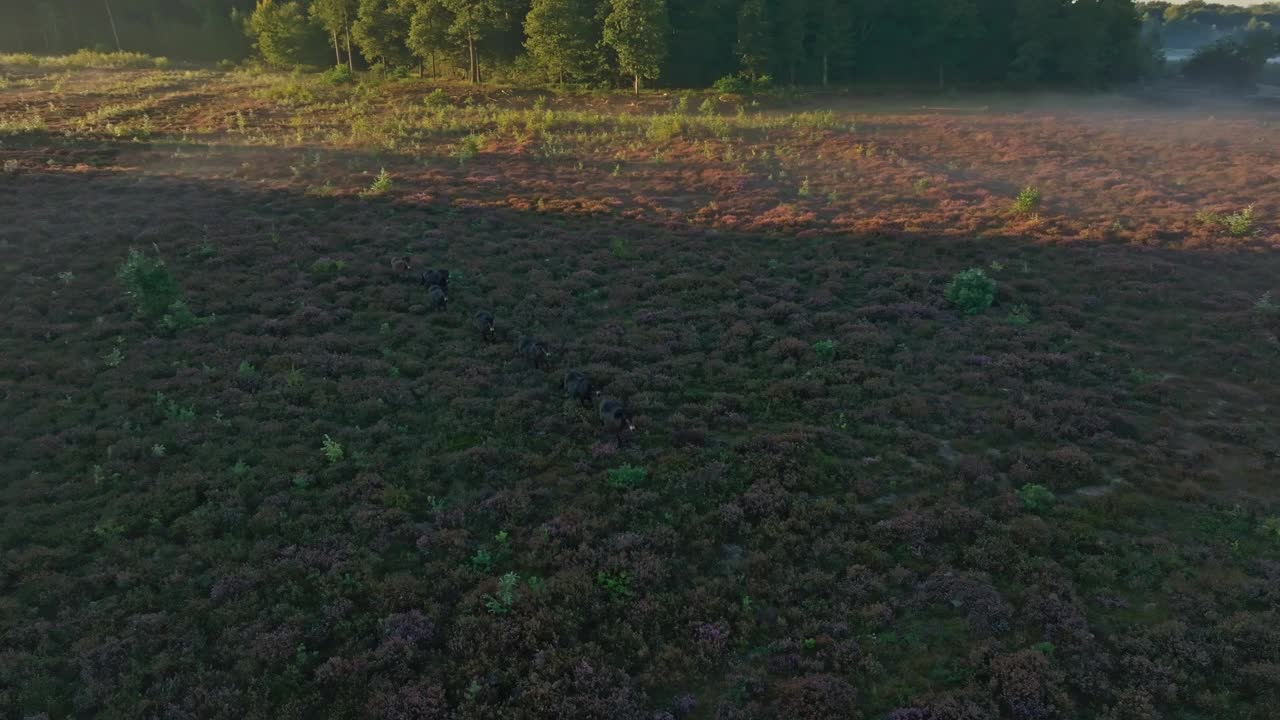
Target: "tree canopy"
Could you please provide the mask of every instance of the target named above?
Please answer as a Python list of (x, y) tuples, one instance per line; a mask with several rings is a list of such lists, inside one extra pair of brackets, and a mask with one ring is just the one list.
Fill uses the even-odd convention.
[[(123, 49), (194, 60), (243, 59), (255, 46), (269, 62), (313, 65), (379, 63), (389, 66), (437, 66), (479, 82), (491, 69), (507, 66), (537, 71), (545, 80), (588, 82), (655, 82), (669, 86), (706, 86), (723, 75), (770, 76), (777, 82), (804, 85), (872, 83), (1016, 83), (1094, 87), (1133, 80), (1142, 69), (1143, 41), (1158, 24), (1167, 44), (1189, 32), (1213, 42), (1232, 28), (1280, 16), (1280, 5), (1243, 8), (1204, 4), (1136, 3), (1126, 0), (639, 0), (110, 0)], [(102, 0), (11, 0), (0, 7), (0, 50), (57, 53), (88, 47), (114, 48), (115, 43)]]

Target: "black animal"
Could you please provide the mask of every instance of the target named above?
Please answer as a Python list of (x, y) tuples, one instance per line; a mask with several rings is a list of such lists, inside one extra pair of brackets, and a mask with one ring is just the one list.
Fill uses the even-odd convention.
[(588, 404), (593, 394), (593, 388), (589, 379), (579, 371), (575, 369), (569, 369), (565, 374), (563, 385), (567, 396), (584, 404)]
[(518, 354), (525, 359), (532, 363), (535, 367), (544, 368), (547, 364), (550, 353), (543, 342), (536, 338), (529, 336), (522, 336), (519, 340), (517, 350)]
[(489, 312), (481, 310), (475, 314), (473, 324), (484, 342), (492, 342), (496, 336), (496, 332), (494, 316)]
[(605, 398), (599, 404), (599, 416), (606, 431), (620, 437), (623, 431), (636, 429), (628, 412), (621, 402), (612, 398)]
[(447, 309), (447, 304), (448, 300), (446, 292), (439, 285), (431, 285), (428, 290), (428, 301), (429, 307), (433, 310), (437, 310), (442, 311)]
[(428, 269), (421, 276), (423, 284), (428, 287), (437, 286), (447, 292), (448, 288), (449, 271), (446, 269)]

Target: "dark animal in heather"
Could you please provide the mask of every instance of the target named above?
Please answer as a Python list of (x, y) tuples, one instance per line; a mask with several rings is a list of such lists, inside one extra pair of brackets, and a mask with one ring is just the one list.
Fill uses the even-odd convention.
[(484, 342), (492, 342), (496, 336), (496, 332), (494, 316), (490, 312), (481, 310), (476, 313), (473, 320), (474, 326)]
[(447, 292), (448, 288), (449, 272), (447, 269), (428, 269), (421, 276), (423, 284), (429, 287), (436, 286)]
[(635, 426), (632, 422), (629, 413), (620, 401), (612, 398), (605, 398), (599, 403), (599, 415), (606, 431), (620, 437), (623, 430), (634, 430)]
[(398, 257), (392, 258), (391, 263), (391, 268), (394, 274), (399, 275), (405, 275), (412, 269), (412, 262), (409, 256)]
[(444, 290), (439, 285), (431, 285), (428, 290), (428, 301), (429, 307), (433, 310), (437, 310), (442, 311), (447, 309), (447, 303), (448, 299)]
[(565, 374), (563, 382), (564, 389), (567, 396), (584, 404), (588, 404), (593, 394), (592, 384), (589, 379), (582, 373), (575, 369), (569, 369)]
[(535, 367), (544, 368), (550, 355), (544, 343), (539, 339), (529, 336), (523, 336), (519, 339), (517, 351), (519, 355), (532, 363)]

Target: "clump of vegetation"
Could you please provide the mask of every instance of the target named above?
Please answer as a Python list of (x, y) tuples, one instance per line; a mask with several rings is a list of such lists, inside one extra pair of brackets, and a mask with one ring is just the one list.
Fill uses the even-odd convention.
[(1057, 499), (1053, 492), (1043, 485), (1034, 483), (1027, 483), (1015, 492), (1026, 510), (1037, 513), (1045, 512), (1055, 504)]
[(641, 467), (635, 467), (629, 464), (625, 464), (611, 469), (606, 472), (606, 482), (610, 487), (623, 489), (635, 487), (644, 481), (647, 477), (647, 470)]
[(334, 440), (327, 434), (325, 434), (322, 441), (322, 446), (321, 450), (323, 455), (330, 464), (335, 464), (343, 460), (345, 454), (342, 446), (338, 441)]
[(835, 359), (838, 345), (836, 341), (831, 339), (826, 339), (814, 343), (813, 349), (818, 358), (825, 362), (829, 362)]
[(353, 83), (355, 79), (354, 74), (348, 66), (344, 65), (337, 65), (324, 73), (322, 77), (327, 82), (333, 85), (341, 85)]
[(995, 297), (996, 283), (981, 268), (970, 268), (955, 275), (944, 291), (944, 296), (948, 302), (967, 315), (980, 314), (992, 306)]
[(177, 283), (159, 255), (152, 257), (132, 248), (126, 259), (118, 268), (117, 277), (134, 305), (136, 314), (147, 322), (167, 331), (177, 331), (194, 326), (198, 321), (181, 298)]
[(423, 98), (423, 102), (426, 107), (439, 109), (449, 107), (451, 103), (448, 95), (441, 88), (437, 88)]
[(1196, 214), (1196, 219), (1203, 224), (1221, 227), (1230, 235), (1234, 237), (1244, 237), (1253, 234), (1255, 221), (1253, 205), (1249, 205), (1241, 210), (1230, 214), (1221, 214), (1210, 211), (1201, 211)]
[(332, 259), (327, 257), (322, 257), (314, 261), (311, 266), (311, 273), (318, 275), (327, 275), (342, 271), (346, 266), (345, 261)]
[(1009, 324), (1016, 326), (1023, 327), (1031, 324), (1032, 318), (1030, 311), (1025, 304), (1020, 304), (1013, 307), (1010, 311), (1006, 319)]
[(1034, 212), (1040, 207), (1042, 200), (1041, 192), (1035, 187), (1030, 185), (1023, 188), (1016, 197), (1012, 205), (1011, 210), (1016, 214), (1029, 214)]
[(385, 168), (382, 168), (369, 187), (359, 194), (363, 197), (373, 197), (384, 194), (392, 188), (393, 184), (391, 177)]
[(597, 583), (609, 596), (612, 601), (622, 601), (631, 597), (632, 593), (629, 576), (624, 572), (616, 572), (600, 571), (596, 577)]
[(750, 84), (746, 79), (738, 75), (726, 75), (716, 80), (713, 84), (712, 88), (718, 93), (724, 94), (739, 95), (746, 94), (750, 89)]
[(520, 580), (519, 575), (513, 572), (508, 572), (499, 579), (497, 589), (495, 593), (484, 595), (484, 603), (487, 610), (493, 615), (504, 615), (510, 613), (514, 605), (519, 600), (518, 585)]
[(1274, 316), (1280, 313), (1280, 306), (1273, 301), (1272, 297), (1272, 293), (1269, 291), (1264, 293), (1255, 303), (1253, 307), (1255, 314), (1266, 317)]
[(685, 130), (685, 120), (677, 115), (658, 115), (651, 119), (647, 132), (648, 139), (655, 142), (667, 142), (683, 136)]
[(472, 133), (462, 138), (455, 146), (451, 154), (454, 158), (458, 160), (459, 165), (463, 165), (472, 160), (480, 154), (484, 141), (484, 135)]

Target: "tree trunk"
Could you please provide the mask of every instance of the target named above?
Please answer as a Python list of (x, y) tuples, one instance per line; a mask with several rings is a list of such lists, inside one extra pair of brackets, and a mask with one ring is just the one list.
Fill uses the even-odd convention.
[(350, 30), (350, 26), (348, 23), (345, 27), (345, 35), (348, 69), (354, 73), (354, 68)]
[(641, 80), (639, 73), (634, 74), (634, 93), (637, 98), (640, 94)]
[(106, 9), (110, 25), (116, 45), (117, 51), (122, 52), (123, 50), (118, 34), (109, 0), (104, 0), (104, 4)]
[(469, 79), (472, 84), (478, 84), (478, 70), (474, 42), (473, 38), (468, 38), (469, 64)]
[(341, 66), (342, 62), (339, 42), (339, 38), (336, 28), (332, 32), (332, 40), (335, 53), (335, 67)]
[(433, 49), (431, 52), (432, 76), (434, 78), (439, 78), (438, 71), (436, 60), (436, 51)]
[(822, 56), (822, 86), (825, 87), (829, 84), (829, 52), (824, 52)]

